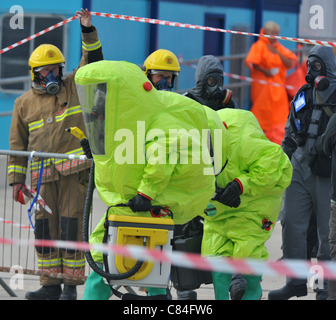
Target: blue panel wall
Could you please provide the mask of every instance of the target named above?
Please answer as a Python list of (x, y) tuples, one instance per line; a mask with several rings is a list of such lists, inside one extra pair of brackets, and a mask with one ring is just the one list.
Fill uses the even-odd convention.
[[(183, 22), (205, 26), (205, 13), (224, 14), (226, 23), (225, 29), (232, 29), (232, 25), (238, 21), (242, 21), (249, 28), (253, 22), (254, 16), (248, 8), (226, 8), (222, 6), (204, 6), (192, 4), (174, 3), (173, 7), (170, 2), (161, 2), (159, 14), (160, 19), (178, 22)], [(173, 27), (159, 26), (159, 47), (168, 49), (174, 52), (177, 56), (181, 56), (184, 60), (197, 59), (203, 55), (203, 45), (204, 33), (213, 31), (203, 31)], [(190, 67), (183, 66), (181, 70), (181, 75), (179, 79), (179, 89), (187, 89), (194, 84), (194, 79), (195, 69)], [(223, 55), (230, 55), (230, 35), (225, 33), (225, 42)]]
[[(94, 23), (98, 30), (103, 47), (104, 59), (111, 60), (124, 60), (138, 64), (142, 64), (147, 55), (149, 25), (145, 23), (136, 22), (100, 17), (94, 17)], [(92, 2), (92, 11), (97, 12), (110, 13), (135, 16), (144, 17), (148, 17), (149, 13), (149, 1), (143, 0), (129, 0), (125, 1), (107, 0), (92, 1)]]

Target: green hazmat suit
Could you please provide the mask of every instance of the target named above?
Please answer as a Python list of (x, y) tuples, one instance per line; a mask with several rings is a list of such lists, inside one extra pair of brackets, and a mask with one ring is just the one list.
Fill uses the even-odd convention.
[[(131, 63), (123, 61), (100, 61), (81, 68), (77, 71), (75, 79), (80, 100), (86, 122), (88, 135), (95, 165), (95, 183), (99, 196), (107, 206), (126, 203), (139, 192), (152, 199), (152, 204), (168, 207), (173, 213), (174, 224), (183, 224), (199, 215), (204, 216), (204, 211), (215, 191), (215, 179), (212, 161), (206, 141), (209, 134), (209, 126), (206, 109), (195, 101), (174, 93), (156, 90), (139, 67)], [(90, 244), (102, 243), (105, 230), (104, 225), (105, 217), (103, 217), (90, 236)], [(118, 207), (109, 209), (109, 214), (151, 217), (149, 212), (133, 212), (130, 208)], [(102, 253), (91, 250), (93, 258), (96, 262), (103, 262)], [(95, 125), (99, 117), (104, 120), (104, 125)]]
[[(271, 235), (275, 225), (280, 210), (284, 192), (290, 183), (292, 175), (292, 167), (289, 159), (280, 146), (267, 140), (254, 115), (249, 111), (234, 109), (222, 109), (217, 112), (228, 128), (231, 146), (229, 160), (227, 166), (217, 177), (217, 183), (219, 187), (224, 188), (226, 184), (236, 179), (240, 181), (244, 191), (241, 195), (241, 204), (236, 208), (226, 206), (216, 201), (211, 201), (217, 207), (217, 213), (214, 217), (206, 219), (204, 225), (204, 232), (202, 244), (202, 255), (223, 256), (238, 258), (268, 259), (268, 254), (265, 243)], [(228, 299), (228, 293), (232, 275), (214, 273), (213, 278), (216, 299)], [(244, 299), (257, 299), (261, 297), (260, 276), (245, 276), (247, 283)], [(264, 219), (269, 220), (273, 223), (269, 229), (262, 229)], [(256, 293), (251, 295), (251, 291)]]

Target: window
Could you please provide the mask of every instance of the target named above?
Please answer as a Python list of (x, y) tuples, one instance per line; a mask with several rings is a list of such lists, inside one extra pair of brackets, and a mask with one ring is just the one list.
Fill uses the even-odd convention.
[[(29, 89), (31, 82), (30, 73), (28, 65), (28, 62), (30, 55), (35, 48), (41, 44), (46, 43), (52, 44), (56, 46), (65, 54), (66, 44), (66, 26), (62, 26), (21, 45), (0, 55), (0, 79), (19, 77), (26, 77), (27, 80), (18, 79), (18, 81), (6, 84), (0, 84), (0, 90), (7, 92), (20, 93)], [(30, 14), (24, 13), (24, 29), (10, 29), (10, 20), (13, 15), (11, 14), (4, 14), (1, 19), (1, 48), (5, 48), (11, 45), (51, 26), (65, 19), (65, 16), (55, 15), (46, 15)]]

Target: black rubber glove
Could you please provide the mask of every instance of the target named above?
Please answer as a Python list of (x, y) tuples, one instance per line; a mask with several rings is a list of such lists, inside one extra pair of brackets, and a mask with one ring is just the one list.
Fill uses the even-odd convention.
[(240, 198), (241, 191), (239, 183), (237, 181), (233, 181), (229, 183), (228, 183), (224, 189), (223, 189), (222, 193), (216, 196), (216, 200), (227, 206), (236, 208), (240, 205), (241, 201)]
[(80, 143), (82, 148), (84, 152), (84, 153), (88, 159), (92, 159), (92, 155), (91, 150), (88, 139), (87, 138), (83, 138), (85, 139), (80, 140)]
[(147, 198), (139, 194), (138, 194), (127, 202), (127, 206), (129, 206), (133, 212), (140, 212), (147, 211), (151, 211), (152, 206), (151, 202), (152, 201)]

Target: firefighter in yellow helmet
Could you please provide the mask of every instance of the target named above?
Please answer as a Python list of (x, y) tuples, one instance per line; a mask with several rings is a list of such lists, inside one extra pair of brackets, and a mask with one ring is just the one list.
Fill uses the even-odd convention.
[(153, 84), (156, 89), (159, 90), (171, 91), (174, 86), (174, 82), (180, 71), (180, 67), (179, 62), (175, 54), (168, 50), (164, 49), (158, 49), (148, 56), (144, 63), (143, 69), (145, 73), (148, 78)]
[(50, 94), (56, 94), (59, 92), (63, 74), (62, 70), (65, 64), (65, 59), (62, 53), (56, 46), (49, 44), (42, 44), (34, 50), (29, 59), (29, 64), (33, 87), (45, 91)]
[[(85, 128), (74, 80), (76, 70), (71, 74), (63, 79), (63, 68), (65, 64), (65, 59), (61, 51), (52, 44), (42, 44), (34, 50), (29, 59), (29, 63), (32, 81), (32, 88), (16, 99), (13, 111), (9, 141), (11, 150), (28, 151), (40, 151), (50, 153), (83, 154), (78, 139), (64, 131), (71, 126), (79, 126), (84, 132)], [(28, 162), (26, 157), (10, 157), (8, 169), (8, 180), (13, 190), (13, 197), (15, 201), (20, 201), (25, 190), (26, 173), (31, 177), (31, 183), (34, 190), (38, 185), (39, 177), (42, 173), (40, 188), (40, 194), (52, 212), (52, 216), (42, 207), (35, 211), (35, 220), (33, 224), (35, 231), (35, 238), (39, 240), (47, 239), (58, 240), (81, 241), (83, 205), (86, 193), (84, 183), (88, 176), (88, 165), (80, 161), (59, 161), (55, 159), (47, 159), (43, 162), (39, 158), (30, 164), (30, 175), (28, 171)], [(55, 273), (62, 273), (70, 275), (84, 276), (85, 260), (83, 253), (75, 250), (65, 250), (54, 248), (36, 247), (36, 251), (39, 270), (50, 272), (53, 277), (41, 276), (40, 280), (41, 288), (35, 291), (26, 292), (26, 299), (33, 300), (72, 300), (77, 298), (76, 285), (84, 284), (82, 280), (56, 278)], [(82, 59), (79, 66), (103, 59), (101, 46), (95, 27), (91, 25), (91, 14), (83, 9), (78, 12), (82, 33)], [(63, 282), (64, 288), (60, 287)]]

